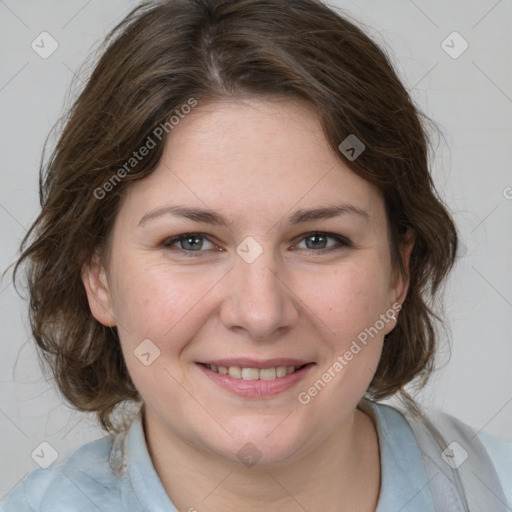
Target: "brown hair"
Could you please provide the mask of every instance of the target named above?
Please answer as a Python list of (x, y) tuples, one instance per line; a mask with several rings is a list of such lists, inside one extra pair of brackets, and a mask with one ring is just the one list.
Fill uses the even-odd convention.
[[(79, 410), (96, 412), (103, 428), (115, 432), (114, 411), (119, 404), (141, 400), (125, 367), (116, 329), (103, 326), (91, 314), (80, 273), (96, 249), (105, 249), (123, 191), (130, 181), (144, 178), (156, 168), (167, 136), (153, 137), (157, 145), (128, 172), (119, 172), (137, 149), (144, 145), (157, 126), (169, 124), (169, 117), (187, 103), (249, 95), (294, 96), (307, 100), (315, 108), (330, 146), (343, 158), (337, 146), (352, 133), (366, 146), (364, 151), (356, 160), (344, 159), (353, 171), (379, 188), (383, 195), (388, 215), (392, 256), (398, 270), (406, 272), (400, 252), (408, 232), (416, 239), (410, 259), (410, 288), (395, 328), (386, 338), (378, 368), (364, 399), (379, 400), (404, 391), (404, 385), (417, 378), (423, 386), (432, 370), (436, 346), (436, 317), (431, 306), (455, 258), (457, 239), (454, 223), (435, 190), (428, 167), (428, 139), (423, 120), (384, 52), (357, 26), (317, 0), (170, 0), (145, 3), (136, 8), (105, 38), (105, 51), (69, 112), (62, 133), (48, 161), (41, 164), (40, 183), (41, 212), (22, 242), (21, 253), (13, 272), (14, 282), (19, 265), (26, 261), (30, 303), (30, 323), (35, 340), (63, 395)], [(98, 194), (115, 175), (118, 181), (104, 193)]]

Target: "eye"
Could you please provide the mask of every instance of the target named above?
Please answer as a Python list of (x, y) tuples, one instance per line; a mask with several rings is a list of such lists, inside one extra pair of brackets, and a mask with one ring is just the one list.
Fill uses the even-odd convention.
[(192, 253), (199, 253), (205, 250), (217, 249), (222, 250), (203, 235), (198, 233), (186, 233), (165, 240), (162, 244), (165, 248), (183, 251), (188, 256), (196, 256)]
[[(297, 247), (304, 241), (306, 245), (305, 249), (313, 250), (326, 251), (333, 250), (338, 248), (349, 247), (352, 245), (350, 241), (344, 237), (335, 234), (322, 232), (311, 232), (304, 235)], [(329, 245), (329, 240), (335, 241)]]
[[(211, 242), (208, 237), (200, 233), (186, 233), (164, 240), (161, 244), (164, 248), (179, 252), (188, 257), (201, 256), (201, 253), (210, 250), (224, 251), (223, 249)], [(301, 249), (312, 250), (315, 252), (326, 252), (347, 247), (351, 247), (352, 243), (346, 238), (332, 233), (320, 232), (311, 232), (304, 235), (298, 244), (294, 246), (294, 249)], [(300, 247), (301, 243), (305, 243), (306, 247)]]

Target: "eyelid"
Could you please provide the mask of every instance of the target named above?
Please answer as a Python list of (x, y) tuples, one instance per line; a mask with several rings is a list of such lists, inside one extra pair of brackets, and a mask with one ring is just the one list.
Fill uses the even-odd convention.
[(333, 246), (322, 249), (315, 250), (306, 248), (305, 250), (313, 252), (323, 253), (344, 247), (353, 247), (352, 242), (348, 238), (338, 234), (325, 231), (315, 230), (317, 231), (311, 231), (300, 235), (295, 245), (301, 242), (307, 238), (314, 235), (322, 235), (328, 238), (334, 239), (338, 243)]
[[(189, 233), (184, 233), (171, 237), (167, 238), (162, 241), (161, 245), (167, 248), (173, 248), (174, 244), (178, 242), (183, 239), (194, 237), (199, 237), (207, 241), (222, 251), (223, 249), (218, 247), (218, 245), (210, 239), (209, 235), (203, 233), (193, 232), (187, 232)], [(177, 250), (188, 255), (193, 255), (196, 253), (206, 252), (202, 250), (196, 251), (188, 251), (184, 249), (178, 247)]]

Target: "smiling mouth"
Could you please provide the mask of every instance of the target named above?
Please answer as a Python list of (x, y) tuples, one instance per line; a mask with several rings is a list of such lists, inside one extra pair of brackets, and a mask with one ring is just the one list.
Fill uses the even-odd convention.
[(202, 364), (207, 368), (213, 372), (223, 375), (227, 375), (232, 378), (243, 380), (276, 380), (287, 376), (314, 363), (308, 363), (300, 366), (287, 365), (265, 368), (257, 368), (234, 366), (226, 366), (210, 364)]

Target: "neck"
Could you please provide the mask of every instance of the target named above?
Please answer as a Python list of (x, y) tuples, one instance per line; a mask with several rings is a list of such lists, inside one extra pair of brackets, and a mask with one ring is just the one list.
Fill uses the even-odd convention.
[(380, 488), (380, 460), (378, 439), (374, 423), (367, 414), (356, 409), (324, 442), (299, 460), (287, 465), (261, 467), (257, 465), (247, 468), (210, 452), (199, 452), (197, 448), (162, 430), (153, 422), (145, 422), (146, 438), (150, 455), (156, 470), (168, 495), (179, 510), (197, 510), (201, 512), (235, 511), (240, 512), (296, 510), (301, 511), (324, 510), (374, 512), (377, 505)]

